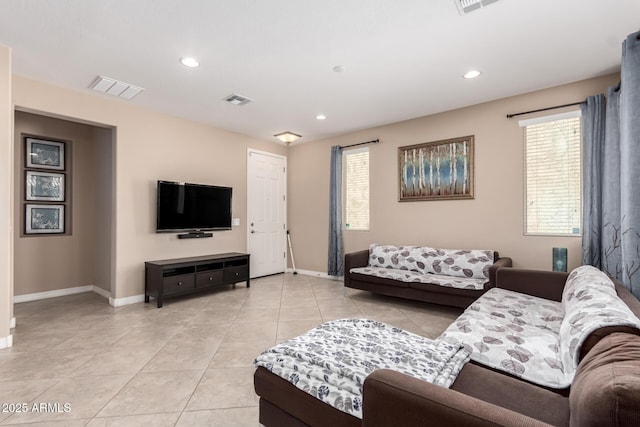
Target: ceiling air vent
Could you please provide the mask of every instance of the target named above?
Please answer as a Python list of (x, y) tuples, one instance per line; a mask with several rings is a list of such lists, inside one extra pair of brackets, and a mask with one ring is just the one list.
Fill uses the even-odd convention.
[(130, 100), (146, 89), (140, 87), (103, 76), (98, 76), (89, 87), (99, 92), (121, 97), (125, 99)]
[(454, 0), (459, 11), (460, 15), (464, 15), (479, 9), (485, 6), (487, 6), (498, 1), (499, 0)]
[(238, 94), (232, 94), (222, 99), (225, 101), (231, 104), (238, 106), (241, 106), (254, 101), (251, 99)]

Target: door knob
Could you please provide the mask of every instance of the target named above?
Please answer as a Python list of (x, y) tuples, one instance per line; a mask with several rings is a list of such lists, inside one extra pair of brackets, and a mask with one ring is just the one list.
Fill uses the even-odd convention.
[(251, 234), (254, 234), (256, 232), (253, 230), (251, 230)]

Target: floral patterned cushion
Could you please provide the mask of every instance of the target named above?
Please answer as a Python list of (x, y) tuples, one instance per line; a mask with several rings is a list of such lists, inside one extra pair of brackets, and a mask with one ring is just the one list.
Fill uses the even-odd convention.
[(441, 249), (422, 246), (397, 246), (372, 244), (369, 250), (369, 267), (376, 267), (411, 271), (422, 273), (442, 274), (456, 277), (482, 279), (489, 279), (489, 267), (494, 263), (494, 252), (489, 250), (463, 250)]
[(573, 270), (567, 280), (563, 292), (562, 303), (564, 310), (564, 319), (560, 328), (560, 348), (564, 365), (572, 367), (576, 369), (579, 362), (580, 347), (589, 334), (600, 328), (610, 326), (625, 326), (640, 329), (640, 321), (617, 295), (614, 284), (608, 276), (597, 268), (590, 266), (582, 266)]
[(492, 288), (472, 304), (439, 338), (450, 343), (461, 342), (471, 353), (471, 359), (479, 363), (508, 373), (535, 383), (554, 388), (564, 388), (570, 385), (572, 375), (566, 372), (560, 358), (558, 338), (563, 315), (561, 303), (499, 288)]
[(256, 358), (253, 365), (263, 367), (293, 384), (299, 389), (344, 412), (362, 419), (362, 387), (367, 376), (376, 369), (392, 369), (444, 387), (450, 386), (468, 359), (469, 353), (458, 343), (452, 344), (432, 340), (377, 321), (365, 319), (342, 319), (325, 323), (303, 334), (268, 349)]
[(640, 329), (640, 321), (617, 295), (614, 284), (604, 273), (594, 267), (582, 266), (572, 271), (566, 282), (561, 303), (498, 288), (491, 289), (471, 305), (439, 338), (450, 343), (460, 342), (471, 351), (472, 360), (543, 386), (560, 389), (570, 386), (578, 366), (581, 345), (591, 333), (600, 328), (610, 326), (624, 326)]
[(401, 270), (379, 267), (360, 267), (350, 269), (350, 273), (356, 273), (405, 282), (414, 282), (439, 285), (441, 286), (462, 289), (482, 290), (488, 281), (486, 279), (464, 278), (452, 276), (420, 273), (409, 270)]

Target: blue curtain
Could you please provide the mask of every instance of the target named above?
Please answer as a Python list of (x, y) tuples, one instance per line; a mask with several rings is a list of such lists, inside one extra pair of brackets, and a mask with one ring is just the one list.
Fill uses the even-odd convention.
[(594, 265), (624, 283), (636, 297), (640, 297), (640, 192), (637, 187), (640, 183), (640, 32), (628, 36), (623, 45), (620, 86), (608, 88), (606, 103), (604, 95), (590, 96), (582, 106), (583, 120), (583, 264)]
[[(602, 201), (603, 173), (603, 149), (605, 141), (605, 122), (606, 118), (605, 99), (603, 94), (587, 97), (586, 102), (581, 105), (582, 115), (582, 129), (583, 147), (582, 152), (583, 174), (583, 236), (582, 240), (583, 254), (583, 264), (587, 264), (602, 268), (602, 229), (603, 205)], [(616, 180), (619, 188), (619, 176), (611, 178)]]
[(344, 275), (343, 256), (342, 215), (342, 146), (332, 146), (331, 151), (330, 178), (329, 226), (328, 263), (328, 274), (334, 276), (340, 276)]

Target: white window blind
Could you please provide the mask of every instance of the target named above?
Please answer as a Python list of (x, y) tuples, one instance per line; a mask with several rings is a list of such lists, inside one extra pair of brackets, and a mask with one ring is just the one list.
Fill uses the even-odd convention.
[(345, 213), (344, 228), (350, 230), (369, 230), (369, 148), (360, 148), (346, 151), (343, 154), (344, 187), (345, 193), (344, 199)]
[(579, 114), (566, 114), (562, 117), (552, 116), (546, 121), (540, 118), (525, 122), (525, 164), (526, 182), (525, 233), (543, 235), (581, 235), (581, 127)]

